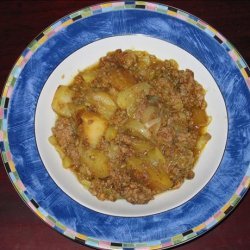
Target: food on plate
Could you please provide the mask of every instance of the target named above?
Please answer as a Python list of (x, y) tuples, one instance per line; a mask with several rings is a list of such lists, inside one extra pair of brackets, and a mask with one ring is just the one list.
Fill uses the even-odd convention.
[(52, 107), (57, 116), (49, 141), (55, 147), (61, 158), (64, 167), (73, 171), (81, 183), (95, 196), (100, 200), (115, 201), (119, 199), (124, 199), (133, 204), (146, 204), (156, 195), (168, 190), (179, 188), (185, 180), (194, 178), (194, 167), (203, 149), (211, 137), (207, 130), (210, 119), (206, 112), (205, 90), (194, 78), (194, 74), (190, 69), (180, 70), (176, 61), (172, 60), (161, 60), (144, 51), (127, 50), (123, 51), (119, 49), (108, 53), (94, 65), (78, 73), (69, 85), (61, 85), (57, 88), (52, 103)]

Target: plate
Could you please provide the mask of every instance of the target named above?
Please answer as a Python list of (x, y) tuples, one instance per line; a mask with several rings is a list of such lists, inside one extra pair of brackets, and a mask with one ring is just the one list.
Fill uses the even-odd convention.
[[(109, 37), (95, 41), (77, 50), (61, 62), (51, 74), (45, 83), (38, 100), (36, 108), (35, 119), (35, 133), (38, 150), (45, 167), (52, 178), (63, 191), (79, 203), (101, 213), (118, 216), (128, 216), (132, 217), (150, 215), (165, 211), (178, 206), (191, 198), (201, 190), (215, 173), (224, 152), (227, 136), (228, 127), (226, 106), (223, 98), (217, 85), (209, 71), (194, 57), (186, 51), (168, 42), (155, 38), (143, 35), (134, 34)], [(193, 72), (197, 72), (195, 76), (197, 81), (202, 83), (207, 92), (206, 99), (208, 106), (207, 111), (212, 119), (207, 131), (211, 134), (212, 138), (202, 154), (194, 170), (196, 178), (192, 181), (186, 181), (180, 189), (170, 191), (157, 196), (153, 201), (149, 202), (146, 206), (136, 205), (120, 200), (116, 202), (99, 201), (81, 186), (72, 172), (65, 170), (62, 166), (60, 157), (48, 140), (43, 140), (51, 135), (51, 129), (54, 125), (56, 119), (56, 115), (51, 108), (51, 105), (55, 91), (60, 84), (68, 84), (79, 71), (97, 62), (100, 57), (105, 56), (107, 52), (116, 50), (117, 48), (124, 49), (129, 49), (144, 50), (164, 60), (174, 58), (182, 69), (190, 68)], [(216, 153), (213, 148), (217, 148)], [(42, 122), (46, 120), (46, 123)]]
[[(249, 144), (250, 98), (249, 88), (250, 84), (250, 70), (235, 48), (217, 31), (199, 19), (183, 11), (164, 5), (142, 2), (128, 1), (102, 4), (83, 9), (61, 19), (42, 32), (23, 52), (10, 74), (3, 92), (1, 107), (2, 124), (0, 137), (3, 161), (10, 178), (22, 198), (37, 215), (57, 231), (76, 241), (93, 247), (105, 249), (155, 249), (166, 248), (181, 244), (202, 234), (220, 222), (227, 214), (231, 212), (249, 188), (250, 178), (249, 162), (250, 156)], [(183, 69), (189, 68), (194, 71), (196, 79), (203, 85), (207, 92), (208, 113), (214, 118), (208, 129), (212, 137), (195, 168), (196, 176), (194, 180), (185, 182), (181, 189), (161, 195), (147, 205), (134, 206), (123, 201), (115, 202), (101, 202), (90, 195), (74, 180), (74, 176), (60, 166), (60, 160), (47, 140), (55, 118), (50, 106), (54, 91), (59, 84), (67, 84), (78, 71), (95, 62), (108, 51), (120, 48), (145, 50), (163, 59), (174, 58)]]

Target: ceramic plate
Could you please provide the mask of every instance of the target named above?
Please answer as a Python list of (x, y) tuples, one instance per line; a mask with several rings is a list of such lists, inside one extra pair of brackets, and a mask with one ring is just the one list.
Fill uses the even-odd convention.
[[(39, 217), (59, 232), (80, 243), (103, 249), (155, 249), (166, 248), (181, 244), (200, 235), (209, 230), (231, 212), (249, 188), (250, 180), (250, 154), (249, 135), (250, 113), (250, 70), (235, 48), (218, 32), (200, 19), (185, 12), (168, 6), (152, 3), (128, 1), (101, 4), (80, 10), (61, 19), (42, 32), (23, 52), (10, 74), (3, 92), (0, 111), (1, 119), (1, 131), (0, 135), (2, 156), (7, 171), (12, 182), (23, 199)], [(196, 80), (201, 83), (206, 90), (207, 112), (213, 119), (208, 129), (212, 137), (201, 156), (195, 168), (195, 179), (185, 182), (180, 189), (157, 195), (154, 200), (145, 205), (133, 205), (121, 200), (113, 203), (108, 201), (102, 202), (98, 200), (82, 187), (70, 171), (63, 168), (59, 157), (48, 141), (55, 119), (55, 115), (51, 108), (51, 101), (58, 85), (69, 83), (77, 72), (96, 62), (102, 56), (115, 49), (129, 49), (144, 50), (162, 59), (176, 59), (181, 69), (189, 68), (194, 72)]]

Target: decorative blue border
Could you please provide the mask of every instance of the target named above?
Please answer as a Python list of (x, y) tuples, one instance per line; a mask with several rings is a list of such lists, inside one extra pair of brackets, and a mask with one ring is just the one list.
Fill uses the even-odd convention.
[[(56, 211), (61, 211), (57, 206), (57, 204), (53, 204), (53, 211), (48, 208), (44, 209), (45, 205), (44, 201), (35, 199), (35, 194), (30, 187), (34, 184), (34, 181), (23, 175), (24, 168), (35, 165), (32, 161), (34, 156), (28, 155), (28, 150), (35, 154), (35, 146), (31, 140), (29, 146), (23, 144), (19, 146), (24, 148), (26, 164), (30, 164), (21, 167), (20, 163), (24, 160), (17, 157), (19, 152), (13, 147), (10, 152), (10, 146), (28, 139), (21, 136), (27, 137), (28, 133), (20, 134), (18, 126), (22, 123), (27, 123), (27, 131), (33, 126), (34, 122), (29, 120), (29, 116), (18, 116), (25, 114), (20, 105), (21, 113), (12, 115), (9, 111), (21, 100), (16, 101), (17, 93), (20, 93), (19, 86), (21, 81), (31, 73), (30, 63), (36, 64), (39, 60), (38, 56), (49, 46), (53, 47), (53, 37), (66, 35), (72, 25), (77, 23), (79, 27), (85, 28), (86, 42), (101, 38), (94, 33), (90, 33), (84, 21), (91, 17), (97, 19), (98, 14), (112, 13), (123, 20), (124, 10), (133, 11), (142, 10), (141, 15), (152, 15), (152, 18), (158, 18), (160, 13), (166, 17), (174, 17), (172, 24), (175, 25), (174, 20), (180, 20), (195, 27), (198, 30), (202, 31), (222, 48), (224, 49), (231, 59), (231, 63), (236, 66), (241, 75), (241, 80), (239, 77), (235, 79), (237, 89), (231, 89), (230, 80), (228, 86), (224, 86), (226, 98), (230, 98), (233, 102), (236, 95), (241, 93), (245, 102), (240, 102), (240, 108), (249, 107), (249, 101), (245, 98), (249, 96), (250, 76), (250, 71), (245, 62), (235, 49), (223, 36), (210, 26), (199, 19), (187, 13), (172, 7), (164, 5), (139, 1), (127, 1), (102, 4), (83, 9), (59, 20), (40, 34), (36, 39), (32, 41), (19, 58), (11, 72), (8, 79), (2, 95), (0, 110), (1, 123), (0, 140), (0, 145), (2, 153), (2, 158), (10, 179), (23, 199), (34, 212), (44, 221), (61, 233), (78, 242), (98, 248), (107, 249), (155, 249), (166, 248), (183, 243), (200, 235), (207, 231), (223, 219), (227, 214), (231, 212), (249, 188), (250, 182), (250, 174), (249, 161), (247, 161), (247, 154), (244, 154), (242, 150), (247, 150), (249, 146), (248, 136), (245, 140), (240, 134), (242, 140), (240, 142), (234, 141), (234, 145), (227, 149), (227, 154), (226, 159), (233, 157), (237, 157), (245, 167), (242, 176), (240, 184), (237, 184), (236, 190), (231, 197), (223, 206), (219, 207), (212, 216), (208, 216), (205, 220), (193, 227), (184, 226), (189, 229), (170, 237), (167, 237), (161, 240), (152, 240), (138, 243), (134, 242), (132, 238), (130, 243), (116, 241), (117, 238), (113, 240), (97, 238), (78, 232), (77, 226), (69, 223), (69, 226), (64, 224), (66, 214), (55, 214)], [(247, 108), (242, 116), (236, 116), (231, 112), (229, 114), (231, 121), (231, 126), (241, 125), (245, 127), (242, 133), (248, 131), (247, 123), (249, 120), (249, 108)], [(158, 217), (154, 216), (154, 220), (159, 219), (158, 225), (160, 229), (167, 228), (167, 224), (163, 225), (160, 219), (164, 218), (167, 221), (163, 214)], [(160, 30), (147, 23), (148, 27), (140, 29), (147, 33), (146, 28), (156, 31), (157, 35), (161, 37)], [(102, 37), (109, 35), (105, 31), (105, 25), (115, 25), (112, 23), (92, 23), (92, 25), (104, 25)], [(34, 100), (37, 94), (32, 92), (27, 94), (27, 100)], [(123, 22), (114, 24), (122, 27), (115, 27), (121, 34)], [(148, 217), (145, 219), (130, 219), (132, 224), (152, 217)], [(52, 55), (54, 62), (60, 62), (60, 57)], [(49, 181), (50, 176), (46, 175), (41, 177), (43, 181)], [(88, 226), (99, 226), (104, 222), (100, 221), (96, 224), (93, 223)], [(95, 216), (95, 212), (86, 209), (86, 213)], [(110, 231), (110, 235), (119, 233), (114, 228)], [(152, 25), (166, 26), (166, 23), (153, 23)], [(25, 108), (27, 104), (26, 100), (20, 97)], [(152, 231), (152, 228), (146, 228), (145, 235)], [(38, 79), (34, 79), (34, 81), (26, 84), (35, 84)], [(245, 89), (242, 85), (242, 78), (245, 82)], [(174, 42), (180, 42), (176, 36)], [(49, 197), (49, 202), (53, 202), (53, 198)], [(119, 225), (110, 225), (110, 227), (119, 227)], [(73, 42), (77, 42), (78, 37), (76, 36)], [(221, 195), (219, 191), (213, 195)], [(238, 91), (235, 95), (232, 94), (233, 91)], [(162, 17), (158, 19), (156, 21), (162, 21)], [(37, 162), (37, 169), (41, 166)], [(35, 183), (39, 185), (39, 178)], [(139, 12), (135, 12), (135, 14), (139, 16)], [(192, 34), (198, 36), (198, 32)], [(69, 49), (68, 54), (73, 53)], [(52, 71), (53, 67), (46, 72)], [(175, 22), (178, 25), (182, 22)], [(169, 39), (166, 35), (164, 39)], [(240, 152), (237, 147), (242, 149)], [(22, 74), (22, 80), (19, 79)], [(52, 194), (57, 191), (51, 191)], [(121, 232), (122, 235), (127, 232)], [(156, 13), (153, 17), (152, 13)], [(148, 222), (144, 221), (144, 225)]]

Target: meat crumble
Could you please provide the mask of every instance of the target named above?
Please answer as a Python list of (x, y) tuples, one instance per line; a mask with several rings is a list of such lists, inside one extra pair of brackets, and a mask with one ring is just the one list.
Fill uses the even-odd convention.
[(190, 69), (180, 70), (176, 61), (172, 60), (161, 60), (144, 51), (127, 50), (123, 51), (118, 49), (101, 58), (98, 63), (80, 72), (68, 86), (60, 85), (53, 98), (52, 107), (58, 116), (49, 139), (60, 155), (64, 167), (73, 171), (81, 183), (95, 196), (100, 200), (116, 201), (118, 199), (124, 199), (133, 204), (143, 204), (147, 203), (160, 193), (181, 187), (182, 183), (195, 177), (193, 169), (204, 147), (211, 137), (206, 130), (210, 120), (206, 112), (205, 90), (194, 78), (194, 74)]

